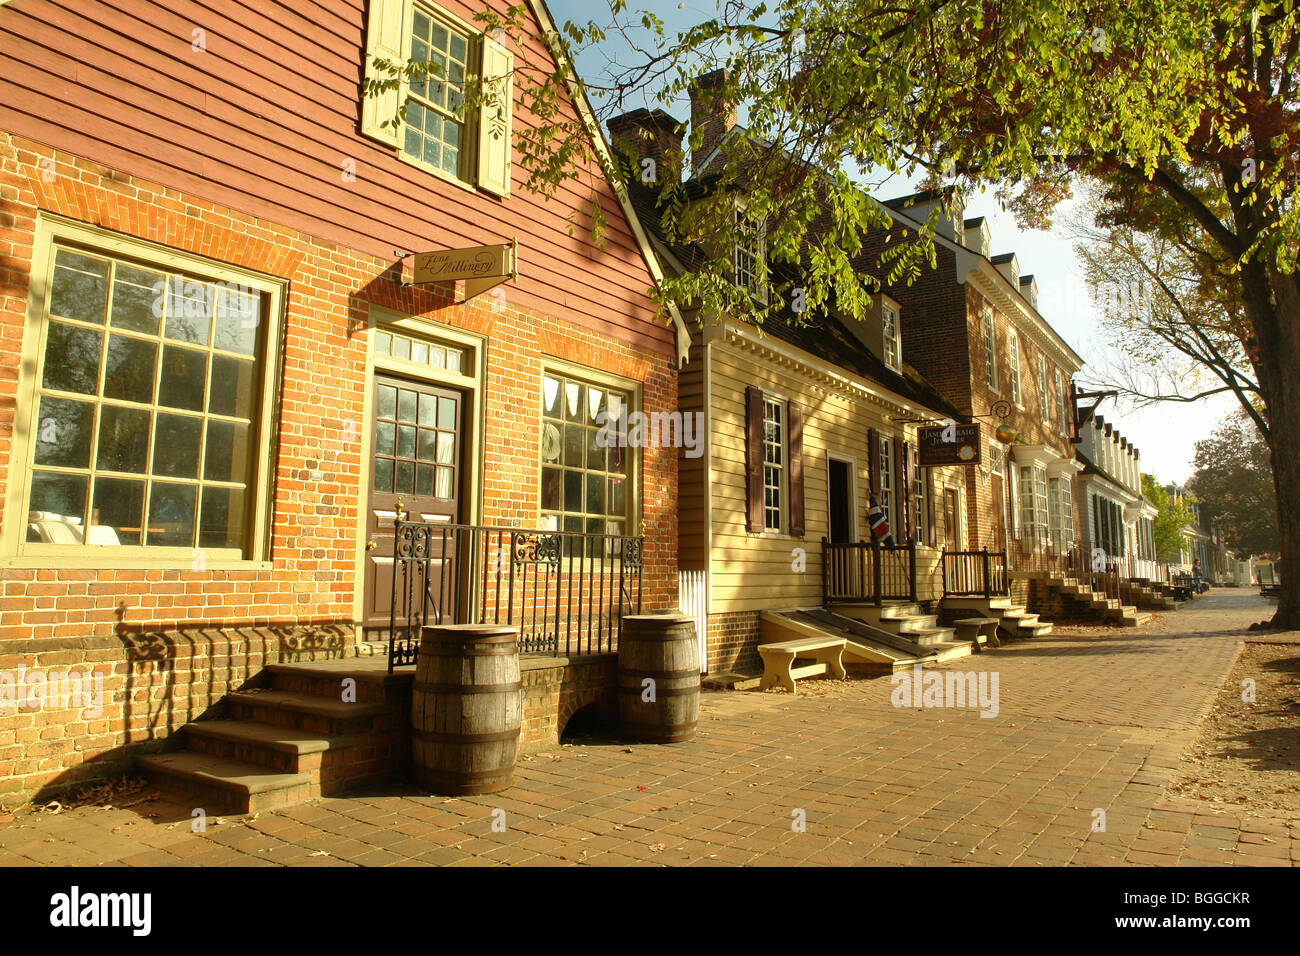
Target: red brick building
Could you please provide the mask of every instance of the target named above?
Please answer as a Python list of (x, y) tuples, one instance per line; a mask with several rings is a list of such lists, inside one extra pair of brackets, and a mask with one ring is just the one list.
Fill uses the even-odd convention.
[[(550, 66), (545, 5), (530, 2), (528, 34), (486, 36), (463, 0), (310, 0), (305, 4), (131, 0), (118, 4), (13, 0), (0, 8), (0, 387), (0, 671), (11, 676), (0, 688), (0, 803), (120, 771), (270, 662), (349, 655), (389, 618), (393, 518), (400, 498), (411, 517), (452, 524), (644, 536), (643, 604), (648, 610), (676, 603), (676, 452), (649, 447), (617, 460), (583, 455), (587, 413), (617, 401), (649, 413), (676, 408), (678, 333), (657, 316), (650, 292), (658, 274), (640, 231), (595, 163), (549, 200), (526, 189), (509, 132), (536, 121), (523, 106), (522, 88)], [(456, 282), (412, 287), (412, 260), (401, 254), (502, 245), (513, 279), (472, 298)], [(362, 97), (368, 56), (427, 57), (446, 64), (445, 82), (415, 83), (401, 128), (381, 126), (397, 104)], [(477, 75), (504, 78), (508, 92), (475, 113), (459, 108), (457, 81)], [(102, 706), (86, 708), (63, 693), (70, 679), (102, 683)], [(12, 700), (57, 671), (65, 678), (34, 708)], [(609, 223), (602, 243), (592, 242), (582, 202), (598, 201)]]
[[(1020, 274), (1015, 254), (991, 255), (989, 231), (984, 219), (964, 219), (958, 202), (950, 219), (941, 215), (935, 239), (936, 263), (910, 284), (887, 285), (884, 292), (902, 304), (902, 356), (964, 413), (982, 424), (981, 461), (966, 467), (965, 488), (960, 500), (944, 504), (959, 511), (961, 533), (944, 543), (949, 550), (989, 548), (1029, 554), (1051, 545), (1063, 550), (1080, 539), (1078, 509), (1073, 501), (1073, 478), (1079, 470), (1072, 441), (1075, 433), (1072, 378), (1084, 362), (1038, 310), (1034, 277)], [(933, 193), (921, 193), (884, 204), (894, 221), (892, 236), (882, 231), (867, 242), (863, 260), (874, 263), (887, 242), (899, 243), (929, 217), (940, 197)], [(999, 441), (995, 433), (1004, 424), (1015, 431), (1010, 441)]]

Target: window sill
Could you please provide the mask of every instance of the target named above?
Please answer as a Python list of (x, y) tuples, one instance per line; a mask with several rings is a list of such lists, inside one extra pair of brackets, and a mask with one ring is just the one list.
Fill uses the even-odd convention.
[(439, 168), (433, 166), (413, 157), (399, 146), (396, 151), (397, 157), (402, 161), (449, 184), (473, 194), (477, 195), (481, 192), (475, 185), (459, 178), (452, 176)]
[(201, 574), (211, 571), (269, 571), (274, 569), (274, 562), (249, 560), (207, 560), (202, 570), (195, 570), (192, 560), (120, 557), (115, 560), (106, 555), (83, 556), (75, 555), (43, 555), (39, 556), (18, 556), (0, 557), (0, 568), (109, 571), (126, 570), (177, 570)]

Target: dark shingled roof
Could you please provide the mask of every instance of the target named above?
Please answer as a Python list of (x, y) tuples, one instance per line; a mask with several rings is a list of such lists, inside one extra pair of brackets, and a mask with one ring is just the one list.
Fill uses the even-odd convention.
[[(892, 370), (853, 334), (843, 320), (830, 313), (815, 315), (795, 313), (788, 307), (761, 325), (763, 332), (862, 378), (876, 383), (913, 403), (959, 422), (970, 422), (970, 418), (945, 399), (936, 388), (909, 364), (903, 361), (901, 374)], [(662, 227), (662, 208), (657, 204), (658, 192), (635, 179), (627, 185), (632, 205), (644, 227), (688, 269), (697, 267), (707, 259), (699, 247), (668, 242)], [(685, 183), (687, 199), (699, 198), (707, 194), (719, 177), (708, 176)]]

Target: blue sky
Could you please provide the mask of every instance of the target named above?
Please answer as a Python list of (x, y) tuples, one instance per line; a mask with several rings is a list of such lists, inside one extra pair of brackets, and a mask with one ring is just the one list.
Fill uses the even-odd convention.
[[(1113, 347), (1095, 323), (1096, 311), (1065, 224), (1072, 214), (1072, 203), (1062, 204), (1052, 231), (1020, 230), (1012, 215), (1000, 209), (992, 192), (967, 197), (966, 216), (985, 216), (992, 233), (992, 253), (1016, 252), (1023, 274), (1034, 274), (1039, 286), (1039, 311), (1089, 364), (1102, 364)], [(1140, 449), (1143, 471), (1153, 472), (1162, 483), (1183, 482), (1191, 474), (1195, 440), (1207, 436), (1219, 420), (1237, 406), (1232, 396), (1218, 396), (1192, 404), (1166, 403), (1140, 410), (1107, 399), (1098, 410)], [(672, 31), (711, 18), (717, 12), (710, 2), (678, 3), (630, 0), (631, 10), (652, 10)], [(604, 25), (608, 20), (606, 0), (549, 0), (548, 6), (559, 25), (567, 19), (585, 22), (591, 18)], [(578, 61), (579, 72), (594, 81), (608, 69), (610, 57), (620, 57), (628, 50), (621, 40), (612, 39), (603, 48), (588, 50)], [(912, 185), (899, 177), (869, 188), (879, 200), (909, 193)], [(680, 119), (689, 119), (689, 102), (685, 101), (668, 110)], [(647, 96), (643, 101), (630, 103), (628, 107), (658, 105)]]

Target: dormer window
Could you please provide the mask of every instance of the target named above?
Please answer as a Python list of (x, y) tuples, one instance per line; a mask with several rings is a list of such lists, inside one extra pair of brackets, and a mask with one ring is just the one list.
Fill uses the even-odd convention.
[(901, 341), (899, 323), (899, 314), (897, 308), (885, 303), (882, 308), (883, 358), (886, 365), (895, 372), (901, 372)]
[(751, 293), (756, 299), (765, 304), (767, 300), (765, 287), (760, 276), (760, 266), (765, 256), (765, 230), (762, 224), (751, 219), (743, 208), (737, 206), (734, 213), (734, 221), (736, 228), (736, 238), (733, 250), (733, 265), (735, 284), (740, 288)]

